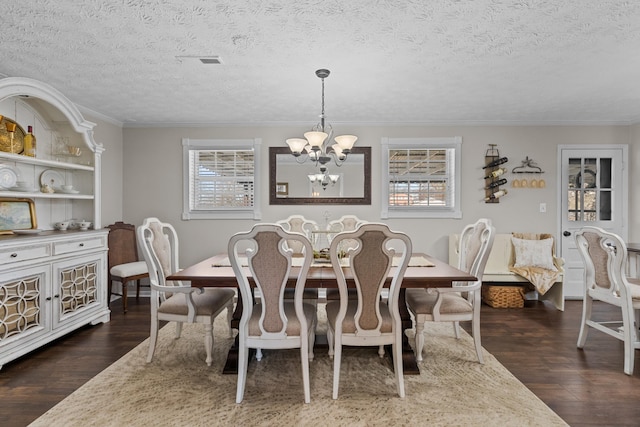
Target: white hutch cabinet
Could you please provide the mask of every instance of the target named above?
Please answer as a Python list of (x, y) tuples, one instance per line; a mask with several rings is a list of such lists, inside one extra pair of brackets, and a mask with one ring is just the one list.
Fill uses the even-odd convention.
[[(84, 325), (110, 321), (110, 312), (107, 305), (107, 230), (102, 228), (100, 215), (101, 173), (100, 165), (103, 147), (93, 140), (93, 123), (86, 121), (73, 103), (51, 86), (35, 80), (24, 78), (0, 78), (0, 115), (5, 116), (0, 126), (4, 127), (8, 118), (24, 129), (31, 125), (36, 139), (36, 157), (31, 157), (21, 154), (21, 150), (0, 145), (0, 167), (4, 168), (5, 182), (11, 183), (12, 177), (25, 183), (25, 191), (0, 186), (0, 366)], [(1, 209), (17, 201), (26, 201), (34, 207), (33, 227), (43, 231), (36, 234), (15, 234), (8, 232)], [(74, 228), (64, 231), (54, 230), (54, 223), (65, 221), (78, 222), (82, 220), (92, 222), (92, 227), (84, 231)], [(56, 192), (41, 192), (41, 186), (46, 182)], [(73, 191), (60, 191), (60, 184), (73, 185)]]

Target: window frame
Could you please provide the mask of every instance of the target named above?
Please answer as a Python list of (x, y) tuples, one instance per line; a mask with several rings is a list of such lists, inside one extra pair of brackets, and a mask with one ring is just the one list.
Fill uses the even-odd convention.
[[(211, 219), (248, 219), (261, 220), (261, 201), (260, 197), (261, 193), (261, 160), (261, 138), (249, 139), (198, 139), (182, 138), (183, 158), (183, 207), (182, 220)], [(190, 203), (191, 199), (190, 186), (191, 175), (190, 166), (190, 152), (200, 150), (252, 150), (254, 153), (254, 166), (253, 197), (254, 203), (252, 207), (242, 208), (220, 208), (204, 211), (195, 211), (190, 209)]]
[[(381, 144), (382, 154), (381, 205), (382, 209), (381, 214), (381, 219), (400, 218), (452, 218), (457, 219), (462, 218), (461, 203), (461, 157), (462, 137), (457, 137), (415, 138), (392, 138), (384, 137)], [(449, 182), (453, 184), (452, 206), (446, 207), (421, 206), (399, 207), (389, 205), (389, 151), (393, 149), (409, 150), (416, 149), (453, 149), (453, 172), (448, 175)]]

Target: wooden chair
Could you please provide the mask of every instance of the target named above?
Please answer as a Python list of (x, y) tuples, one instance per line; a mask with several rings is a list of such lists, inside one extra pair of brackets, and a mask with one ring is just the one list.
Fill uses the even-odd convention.
[(234, 289), (218, 288), (209, 288), (203, 289), (190, 286), (178, 281), (168, 281), (164, 278), (179, 270), (178, 263), (178, 238), (174, 228), (169, 224), (160, 222), (157, 218), (146, 218), (143, 223), (137, 229), (137, 234), (143, 255), (148, 268), (151, 288), (151, 326), (150, 339), (147, 363), (152, 361), (156, 344), (160, 321), (176, 322), (176, 338), (180, 337), (183, 323), (203, 323), (205, 327), (205, 338), (206, 362), (209, 367), (212, 363), (213, 335), (213, 325), (215, 317), (226, 308), (228, 323), (231, 323), (235, 293)]
[(459, 255), (459, 269), (469, 273), (478, 278), (475, 282), (464, 282), (454, 283), (451, 288), (415, 289), (406, 289), (406, 296), (407, 307), (414, 317), (416, 332), (415, 354), (418, 361), (422, 361), (422, 351), (424, 344), (424, 329), (426, 322), (453, 322), (455, 336), (459, 339), (459, 321), (472, 321), (472, 332), (478, 360), (483, 365), (480, 326), (481, 290), (483, 273), (494, 240), (495, 230), (489, 219), (480, 219), (476, 223), (468, 225), (464, 228), (460, 236), (458, 251)]
[[(601, 228), (588, 226), (583, 228), (575, 234), (576, 244), (585, 266), (584, 275), (584, 285), (583, 310), (577, 347), (583, 349), (586, 343), (589, 327), (593, 328), (607, 334), (624, 342), (624, 373), (632, 376), (634, 369), (635, 350), (640, 348), (640, 339), (638, 317), (640, 313), (640, 280), (626, 277), (627, 249), (626, 244), (618, 235), (608, 232)], [(592, 306), (595, 299), (619, 308), (621, 320), (607, 321), (599, 321), (592, 319)]]
[(149, 277), (147, 266), (145, 261), (139, 261), (135, 227), (136, 226), (119, 221), (106, 227), (109, 229), (108, 240), (108, 304), (110, 303), (112, 292), (112, 286), (114, 281), (122, 284), (122, 292), (121, 294), (124, 314), (127, 312), (127, 304), (128, 300), (127, 291), (129, 282), (136, 281), (136, 299), (139, 299), (141, 280)]
[[(368, 223), (360, 226), (356, 231), (340, 233), (333, 238), (330, 248), (331, 262), (336, 275), (340, 297), (339, 301), (328, 301), (326, 307), (328, 324), (327, 337), (329, 344), (329, 354), (334, 360), (333, 399), (337, 399), (339, 386), (342, 352), (342, 345), (357, 346), (376, 346), (391, 345), (397, 391), (402, 399), (405, 395), (403, 372), (402, 349), (402, 336), (403, 332), (398, 303), (401, 283), (412, 253), (411, 239), (405, 234), (391, 231), (386, 224)], [(358, 299), (349, 298), (345, 273), (341, 265), (340, 252), (341, 244), (347, 239), (356, 242), (356, 246), (349, 250), (348, 259)], [(382, 291), (391, 269), (396, 251), (390, 247), (391, 242), (400, 250), (399, 264), (394, 271), (389, 289), (387, 303), (382, 302)]]
[[(316, 313), (315, 305), (303, 303), (303, 294), (306, 278), (313, 258), (311, 245), (306, 237), (298, 233), (289, 233), (277, 224), (257, 224), (249, 232), (233, 235), (228, 244), (228, 255), (237, 279), (243, 306), (243, 310), (239, 326), (239, 351), (236, 402), (242, 403), (246, 383), (249, 354), (249, 348), (264, 349), (283, 349), (300, 348), (304, 397), (305, 404), (310, 402), (309, 360), (313, 360), (313, 347), (315, 339)], [(284, 299), (284, 291), (288, 281), (293, 261), (293, 253), (287, 242), (293, 241), (302, 245), (302, 264), (296, 279), (295, 293), (293, 303)], [(248, 265), (255, 286), (261, 293), (262, 297), (259, 304), (254, 304), (252, 289), (243, 263)]]

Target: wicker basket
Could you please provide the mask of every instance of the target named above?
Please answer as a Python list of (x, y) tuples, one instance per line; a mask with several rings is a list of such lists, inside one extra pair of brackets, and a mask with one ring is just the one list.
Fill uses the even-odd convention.
[(484, 285), (482, 288), (482, 300), (488, 305), (495, 308), (524, 308), (524, 290), (522, 286), (506, 286)]

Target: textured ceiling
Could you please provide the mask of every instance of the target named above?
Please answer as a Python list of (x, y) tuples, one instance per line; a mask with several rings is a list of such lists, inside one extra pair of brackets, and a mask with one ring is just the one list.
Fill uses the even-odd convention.
[[(50, 83), (77, 104), (132, 127), (144, 124), (314, 124), (320, 111), (320, 80), (313, 74), (317, 68), (329, 68), (332, 74), (326, 80), (326, 111), (329, 122), (363, 124), (584, 123), (639, 123), (640, 115), (640, 1), (602, 0), (120, 0), (3, 0), (0, 9), (0, 71), (1, 75), (30, 77)], [(205, 65), (190, 57), (221, 56), (223, 65)]]

